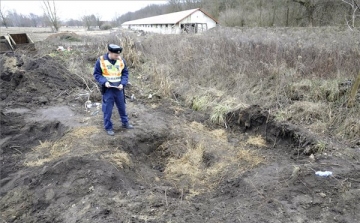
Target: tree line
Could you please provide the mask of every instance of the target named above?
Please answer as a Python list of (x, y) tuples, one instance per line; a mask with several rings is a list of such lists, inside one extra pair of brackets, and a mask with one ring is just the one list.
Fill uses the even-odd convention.
[(51, 11), (49, 15), (45, 14), (41, 15), (41, 16), (30, 13), (29, 15), (25, 15), (18, 13), (14, 10), (10, 11), (5, 11), (7, 12), (0, 11), (0, 22), (2, 26), (9, 27), (43, 27), (52, 26), (54, 22), (57, 29), (61, 26), (86, 26), (89, 30), (93, 27), (100, 26), (104, 23), (100, 20), (101, 17), (94, 15), (87, 15), (80, 18), (82, 19), (71, 19), (67, 21), (60, 21), (58, 17), (52, 16)]
[(167, 4), (159, 5), (150, 5), (137, 11), (124, 14), (115, 18), (111, 21), (101, 21), (100, 15), (85, 15), (80, 20), (72, 19), (62, 23), (56, 15), (55, 1), (44, 1), (44, 15), (39, 16), (31, 13), (30, 15), (25, 16), (14, 11), (8, 11), (0, 10), (0, 21), (2, 26), (32, 27), (45, 26), (52, 26), (56, 32), (60, 26), (86, 26), (89, 30), (93, 27), (102, 27), (120, 26), (123, 22), (169, 13), (196, 8), (201, 8), (220, 23), (221, 25), (231, 27), (239, 26), (244, 27), (289, 27), (322, 26), (347, 26), (351, 29), (360, 28), (360, 0), (250, 0), (168, 0)]
[(215, 19), (222, 25), (232, 27), (236, 26), (259, 27), (272, 27), (270, 26), (287, 27), (324, 26), (337, 26), (348, 25), (351, 29), (360, 27), (360, 0), (250, 0), (168, 0), (167, 4), (150, 6), (137, 11), (125, 14), (117, 18), (117, 23), (120, 24), (127, 21), (168, 13), (195, 8), (201, 8)]

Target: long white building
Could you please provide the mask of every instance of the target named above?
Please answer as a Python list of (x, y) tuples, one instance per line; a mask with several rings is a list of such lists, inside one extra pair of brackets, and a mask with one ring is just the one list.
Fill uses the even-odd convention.
[(151, 17), (136, 20), (128, 21), (122, 24), (122, 27), (133, 30), (141, 30), (147, 32), (157, 33), (164, 34), (177, 34), (185, 32), (188, 33), (198, 33), (203, 32), (212, 28), (216, 27), (218, 22), (216, 20), (199, 8), (194, 9), (172, 13)]

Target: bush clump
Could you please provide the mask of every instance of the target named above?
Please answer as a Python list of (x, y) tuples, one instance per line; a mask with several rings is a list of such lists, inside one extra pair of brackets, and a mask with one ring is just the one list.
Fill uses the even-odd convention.
[(110, 23), (105, 23), (101, 25), (100, 28), (102, 30), (107, 30), (112, 29), (112, 27)]

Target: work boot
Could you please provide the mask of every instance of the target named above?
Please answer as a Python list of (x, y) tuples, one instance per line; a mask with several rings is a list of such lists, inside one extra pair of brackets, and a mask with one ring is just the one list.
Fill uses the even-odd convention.
[(112, 130), (106, 130), (107, 134), (111, 136), (114, 136), (114, 131)]
[(133, 129), (134, 128), (133, 125), (132, 125), (128, 123), (124, 124), (122, 124), (122, 127), (126, 129)]

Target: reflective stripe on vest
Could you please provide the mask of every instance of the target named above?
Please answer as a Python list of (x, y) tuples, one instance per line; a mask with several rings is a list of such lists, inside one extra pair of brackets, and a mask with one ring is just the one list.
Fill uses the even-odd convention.
[(104, 56), (101, 56), (100, 59), (100, 64), (102, 71), (102, 75), (110, 82), (120, 82), (121, 80), (122, 71), (124, 68), (124, 64), (122, 59), (120, 58), (118, 59), (114, 65), (112, 65), (109, 61), (104, 59)]

